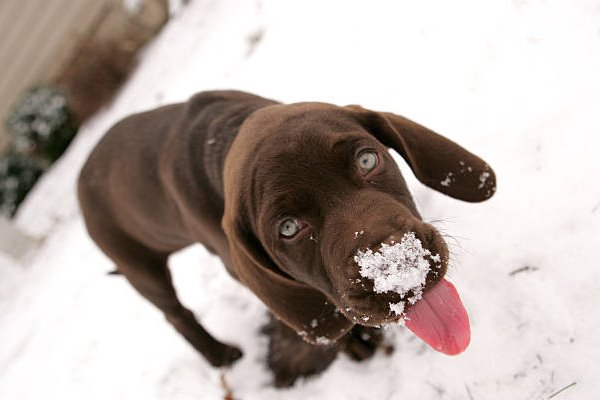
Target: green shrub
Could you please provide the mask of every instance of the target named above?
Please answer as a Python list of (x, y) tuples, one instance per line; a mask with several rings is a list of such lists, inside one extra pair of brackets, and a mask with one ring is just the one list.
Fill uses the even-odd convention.
[(0, 156), (0, 213), (8, 217), (12, 217), (15, 213), (19, 205), (24, 199), (26, 195), (43, 172), (43, 170), (39, 164), (26, 156), (10, 151)]
[(32, 157), (40, 166), (46, 167), (58, 159), (68, 146), (77, 131), (75, 124), (67, 106), (66, 98), (57, 90), (51, 87), (42, 86), (29, 90), (17, 105), (7, 121), (7, 126), (12, 138), (11, 146), (14, 152), (23, 155)]
[(0, 213), (10, 218), (14, 215), (18, 207), (37, 180), (48, 167), (62, 155), (78, 131), (67, 105), (66, 98), (56, 89), (46, 86), (41, 86), (32, 89), (27, 92), (16, 106), (7, 121), (6, 125), (11, 136), (10, 150), (0, 156)]

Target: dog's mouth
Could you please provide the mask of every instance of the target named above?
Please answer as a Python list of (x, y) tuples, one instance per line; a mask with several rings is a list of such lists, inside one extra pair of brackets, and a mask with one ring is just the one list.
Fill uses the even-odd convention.
[(352, 264), (347, 277), (348, 286), (341, 293), (342, 313), (354, 322), (361, 325), (374, 326), (396, 322), (403, 320), (407, 327), (436, 350), (452, 355), (457, 354), (465, 350), (470, 340), (470, 332), (468, 316), (455, 288), (452, 284), (443, 278), (447, 269), (448, 253), (445, 243), (437, 234), (422, 241), (416, 237), (414, 232), (407, 232), (400, 238), (392, 236), (386, 241), (371, 248), (359, 249), (351, 259)]

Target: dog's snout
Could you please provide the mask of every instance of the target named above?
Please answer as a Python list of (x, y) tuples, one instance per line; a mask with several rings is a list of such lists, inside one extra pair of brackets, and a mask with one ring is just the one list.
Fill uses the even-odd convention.
[(361, 279), (360, 272), (361, 264), (359, 260), (366, 254), (376, 255), (389, 252), (389, 248), (396, 248), (396, 251), (410, 253), (418, 250), (429, 254), (428, 259), (435, 263), (437, 270), (443, 274), (445, 273), (448, 260), (448, 251), (446, 243), (438, 232), (430, 225), (420, 223), (412, 225), (400, 227), (396, 226), (386, 230), (386, 232), (381, 234), (364, 232), (362, 236), (356, 238), (354, 245), (345, 256), (343, 264), (343, 272), (346, 279)]

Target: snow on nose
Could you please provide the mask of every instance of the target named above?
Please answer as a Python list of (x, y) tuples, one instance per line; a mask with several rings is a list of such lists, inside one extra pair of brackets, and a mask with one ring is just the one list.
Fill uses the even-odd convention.
[[(374, 292), (379, 293), (394, 292), (403, 297), (412, 291), (412, 297), (406, 300), (412, 305), (422, 297), (422, 291), (425, 285), (427, 276), (432, 268), (439, 268), (441, 260), (439, 254), (432, 255), (430, 250), (423, 248), (422, 243), (416, 236), (414, 232), (406, 232), (399, 242), (381, 243), (380, 248), (375, 251), (371, 249), (359, 250), (353, 259), (360, 268), (359, 272), (361, 276), (372, 280), (374, 285)], [(400, 304), (391, 304), (390, 307), (393, 312), (400, 313)]]

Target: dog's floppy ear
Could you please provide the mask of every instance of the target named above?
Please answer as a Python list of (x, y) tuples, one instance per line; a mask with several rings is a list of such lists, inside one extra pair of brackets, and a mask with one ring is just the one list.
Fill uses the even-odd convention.
[(265, 136), (264, 130), (255, 129), (246, 121), (231, 146), (226, 158), (223, 173), (224, 207), (222, 225), (228, 241), (230, 257), (229, 263), (238, 279), (260, 298), (275, 316), (309, 342), (323, 344), (342, 337), (354, 324), (346, 319), (322, 293), (303, 283), (295, 280), (284, 273), (270, 258), (256, 233), (257, 228), (252, 222), (258, 204), (261, 191), (253, 164), (256, 159), (254, 150)]
[(314, 344), (327, 344), (340, 338), (353, 326), (322, 293), (310, 287), (287, 276), (271, 261), (258, 240), (249, 230), (243, 220), (226, 214), (223, 220), (223, 226), (229, 241), (230, 251), (234, 268), (239, 280), (258, 296), (276, 317), (299, 334), (305, 340)]
[(496, 180), (494, 172), (486, 162), (457, 144), (425, 127), (403, 117), (390, 113), (374, 112), (355, 105), (347, 107), (354, 112), (362, 126), (377, 138), (383, 144), (397, 151), (407, 162), (417, 178), (426, 185), (449, 196), (462, 200), (472, 202), (480, 202), (486, 200), (492, 196), (496, 189)]

